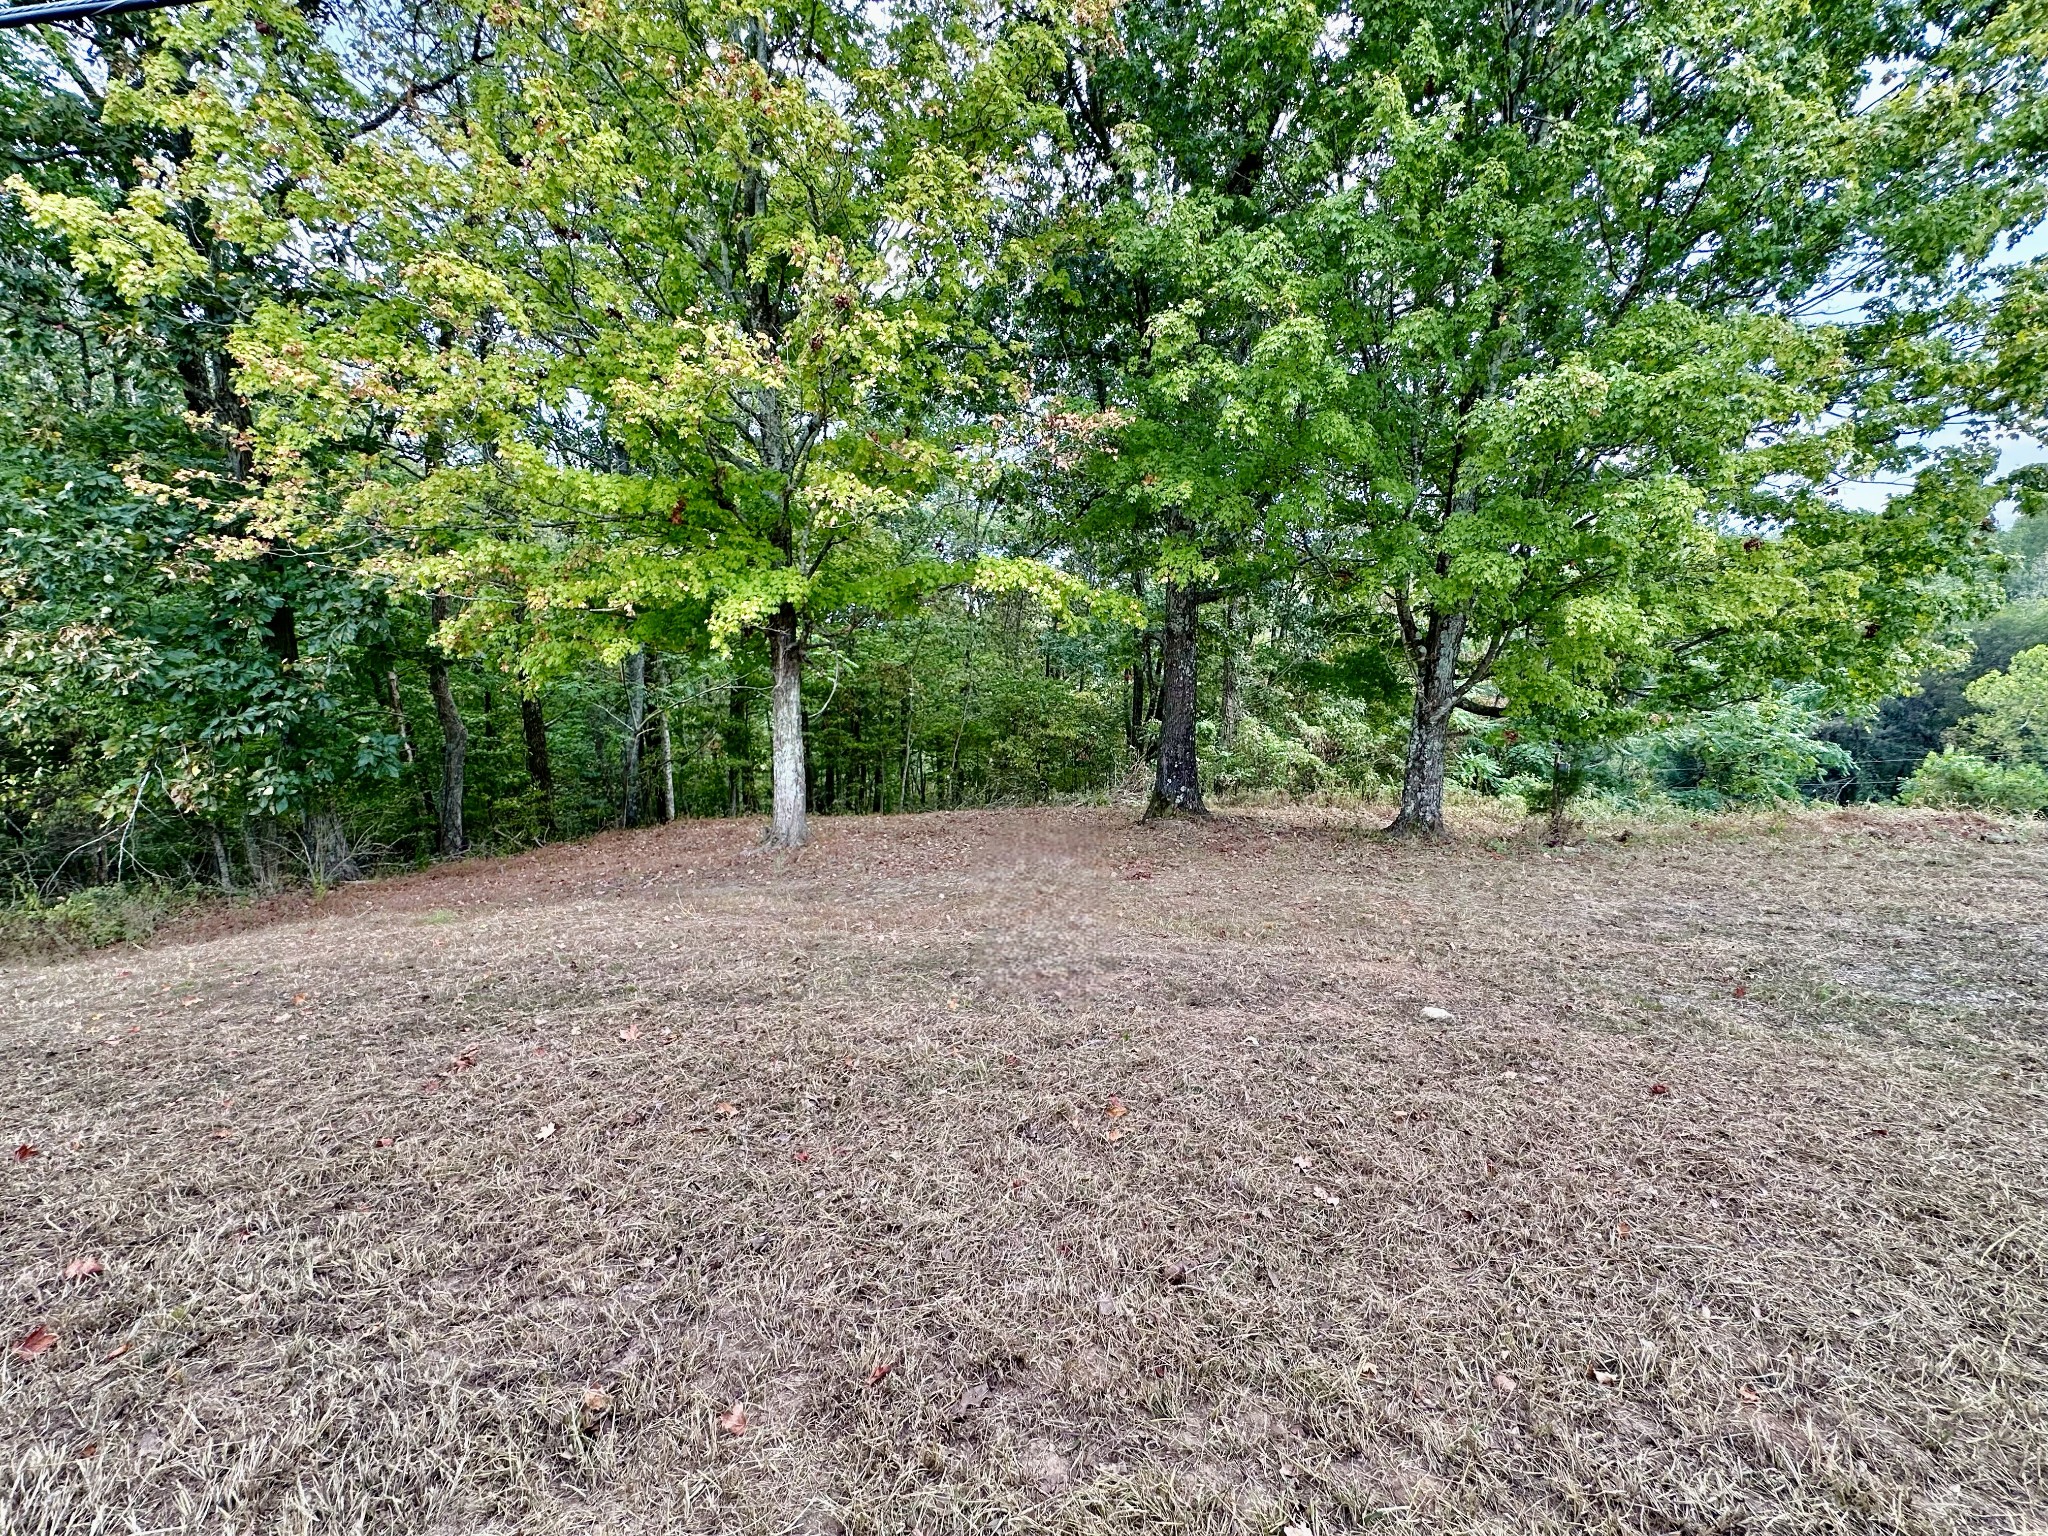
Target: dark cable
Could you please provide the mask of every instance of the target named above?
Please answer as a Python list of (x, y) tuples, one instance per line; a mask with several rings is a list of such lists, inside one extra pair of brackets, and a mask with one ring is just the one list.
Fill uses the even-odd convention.
[(191, 3), (195, 0), (52, 0), (52, 3), (0, 6), (0, 28), (20, 27), (38, 23), (57, 23), (150, 10)]

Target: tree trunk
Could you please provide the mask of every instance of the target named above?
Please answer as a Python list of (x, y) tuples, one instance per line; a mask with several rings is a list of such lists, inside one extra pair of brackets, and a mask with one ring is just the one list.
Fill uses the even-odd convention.
[(1218, 741), (1218, 746), (1226, 750), (1234, 744), (1242, 717), (1242, 708), (1236, 662), (1236, 625), (1239, 599), (1232, 597), (1225, 605), (1222, 641)]
[(1456, 668), (1467, 620), (1463, 611), (1431, 612), (1416, 663), (1417, 673), (1400, 809), (1388, 832), (1398, 836), (1441, 837), (1443, 833), (1443, 800), (1450, 719), (1457, 705)]
[(659, 799), (658, 812), (660, 821), (665, 824), (675, 820), (675, 799), (673, 745), (666, 699), (667, 679), (665, 665), (657, 654), (652, 659), (652, 677), (658, 696), (659, 707), (655, 714), (659, 777), (658, 784)]
[(1197, 595), (1180, 581), (1164, 583), (1164, 621), (1161, 640), (1161, 733), (1155, 785), (1145, 819), (1171, 814), (1207, 815), (1200, 789), (1195, 735), (1197, 632), (1200, 604)]
[(277, 871), (267, 845), (252, 819), (243, 817), (240, 828), (245, 861), (252, 884), (258, 892), (267, 894), (276, 888)]
[(745, 814), (745, 774), (750, 765), (751, 745), (746, 697), (739, 678), (735, 676), (728, 685), (728, 723), (724, 745), (728, 758), (728, 798), (729, 814), (736, 817)]
[(235, 890), (232, 866), (220, 826), (217, 822), (208, 822), (207, 827), (218, 886), (224, 895), (232, 895)]
[[(447, 657), (437, 644), (430, 644), (428, 664), (429, 682), (442, 735), (442, 764), (441, 787), (436, 803), (437, 853), (443, 857), (456, 857), (466, 849), (463, 809), (467, 731), (454, 696)], [(431, 601), (431, 616), (437, 632), (449, 615), (449, 600), (439, 593)]]
[(310, 814), (307, 821), (306, 838), (311, 877), (319, 884), (332, 884), (361, 878), (361, 871), (355, 860), (339, 815), (330, 808)]
[(770, 717), (773, 790), (773, 804), (769, 843), (784, 848), (796, 848), (806, 841), (806, 760), (801, 689), (803, 653), (794, 606), (784, 603), (768, 624), (773, 674)]
[(550, 756), (545, 716), (537, 698), (521, 697), (521, 714), (526, 766), (531, 781), (540, 796), (541, 827), (544, 835), (551, 838), (557, 831)]
[(641, 751), (646, 715), (646, 651), (638, 648), (625, 659), (624, 668), (627, 702), (623, 747), (622, 825), (632, 827), (639, 824)]

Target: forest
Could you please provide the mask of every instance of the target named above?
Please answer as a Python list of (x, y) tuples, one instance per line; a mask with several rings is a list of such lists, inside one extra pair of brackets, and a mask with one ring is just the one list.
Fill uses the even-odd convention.
[(2048, 406), (2040, 8), (1959, 0), (1804, 5), (1145, 0), (1063, 8), (974, 0), (889, 5), (221, 0), (0, 34), (0, 868), (17, 909), (84, 911), (111, 887), (270, 890), (682, 817), (766, 816), (773, 843), (801, 844), (810, 816), (1148, 795), (1152, 814), (1201, 814), (1210, 799), (1388, 801), (1397, 833), (1440, 835), (1447, 794), (1521, 804), (1563, 838), (1581, 808), (1897, 800), (2034, 814), (2048, 804), (2048, 468), (2028, 462)]

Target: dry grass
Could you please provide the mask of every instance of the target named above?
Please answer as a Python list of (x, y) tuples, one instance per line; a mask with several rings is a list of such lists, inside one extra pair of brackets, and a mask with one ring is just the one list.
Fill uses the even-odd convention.
[(0, 1167), (5, 1342), (46, 1326), (56, 1346), (0, 1362), (0, 1532), (751, 1532), (2020, 1532), (2048, 1528), (2048, 1236), (2043, 1223), (2048, 841), (1963, 817), (1842, 814), (1651, 829), (1556, 854), (1482, 826), (1446, 850), (1385, 845), (1344, 813), (1259, 812), (1143, 831), (1105, 810), (829, 822), (794, 862), (754, 853), (740, 824), (687, 824), (378, 884), (141, 949), (0, 970), (0, 1124), (40, 1150)]

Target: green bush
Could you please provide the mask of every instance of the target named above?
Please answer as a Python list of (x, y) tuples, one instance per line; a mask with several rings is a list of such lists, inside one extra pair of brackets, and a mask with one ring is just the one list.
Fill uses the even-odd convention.
[(1931, 753), (1901, 788), (1899, 801), (1910, 806), (1972, 808), (2032, 816), (2048, 809), (2048, 772), (2031, 764), (1999, 765), (1952, 746), (1939, 753)]
[(0, 907), (0, 953), (73, 952), (147, 938), (168, 918), (192, 906), (198, 898), (191, 890), (171, 885), (140, 882), (130, 884), (97, 886), (76, 890), (56, 902), (43, 899), (32, 888), (19, 894), (13, 902)]

